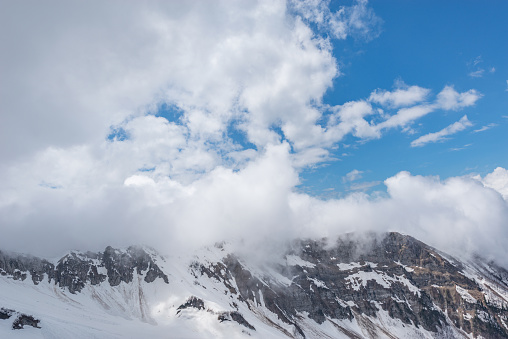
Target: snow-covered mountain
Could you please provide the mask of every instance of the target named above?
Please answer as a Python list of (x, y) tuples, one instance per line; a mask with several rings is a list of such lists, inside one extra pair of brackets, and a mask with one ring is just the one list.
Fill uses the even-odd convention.
[(278, 251), (259, 256), (239, 255), (230, 244), (218, 244), (184, 256), (164, 257), (147, 247), (131, 247), (121, 250), (108, 247), (100, 253), (71, 252), (59, 260), (52, 261), (25, 255), (0, 252), (0, 338), (360, 338), (508, 338), (508, 273), (505, 269), (477, 258), (473, 260), (459, 261), (411, 237), (395, 233), (383, 234), (344, 235), (331, 243), (327, 239), (294, 241)]

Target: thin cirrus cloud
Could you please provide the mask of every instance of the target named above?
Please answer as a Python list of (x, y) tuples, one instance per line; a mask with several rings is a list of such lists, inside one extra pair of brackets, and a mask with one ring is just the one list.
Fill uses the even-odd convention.
[(464, 130), (468, 127), (473, 125), (468, 119), (465, 114), (460, 120), (452, 124), (437, 132), (430, 133), (422, 136), (415, 140), (411, 142), (411, 147), (421, 147), (429, 143), (433, 143), (438, 142), (445, 140), (449, 136)]
[(349, 191), (366, 191), (381, 184), (381, 181), (369, 181), (371, 182), (366, 182), (352, 183), (348, 188)]
[(481, 128), (474, 130), (473, 133), (477, 133), (482, 132), (488, 130), (497, 126), (499, 126), (499, 125), (495, 123), (491, 123), (486, 125), (481, 127)]
[(470, 72), (468, 75), (471, 77), (475, 78), (479, 78), (483, 77), (485, 70), (483, 69), (478, 69), (478, 70)]

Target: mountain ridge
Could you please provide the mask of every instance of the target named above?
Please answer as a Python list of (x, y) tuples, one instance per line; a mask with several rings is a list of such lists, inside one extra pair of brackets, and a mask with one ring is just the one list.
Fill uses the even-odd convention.
[[(315, 240), (296, 240), (284, 250), (282, 256), (260, 264), (236, 253), (224, 243), (202, 249), (186, 258), (166, 258), (145, 247), (132, 246), (120, 251), (109, 246), (102, 252), (70, 252), (55, 263), (32, 256), (8, 254), (0, 250), (0, 286), (22, 285), (65, 300), (64, 305), (92, 303), (94, 308), (115, 321), (122, 317), (162, 328), (166, 326), (183, 337), (211, 337), (262, 337), (325, 338), (329, 337), (362, 338), (398, 338), (418, 336), (424, 338), (461, 338), (465, 337), (508, 338), (508, 271), (492, 263), (483, 263), (479, 257), (469, 263), (456, 260), (409, 236), (391, 232), (381, 236), (373, 234), (346, 234), (331, 243), (325, 239)], [(46, 327), (57, 324), (45, 324), (45, 311), (38, 313), (41, 338), (59, 338), (47, 332)], [(15, 297), (9, 301), (0, 294), (0, 306), (17, 311)], [(197, 330), (203, 320), (214, 321), (214, 333)], [(30, 314), (30, 299), (19, 307), (23, 313)], [(114, 327), (109, 334), (116, 336)]]

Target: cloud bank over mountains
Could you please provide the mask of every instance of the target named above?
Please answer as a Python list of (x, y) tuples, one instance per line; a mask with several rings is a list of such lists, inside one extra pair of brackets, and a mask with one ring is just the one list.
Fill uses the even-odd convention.
[[(349, 134), (364, 142), (381, 138), (390, 130), (409, 131), (417, 120), (434, 112), (457, 111), (475, 104), (483, 95), (474, 89), (459, 90), (448, 85), (439, 90), (398, 82), (393, 90), (374, 89), (370, 95), (335, 106), (328, 105), (322, 98), (341, 72), (330, 40), (351, 37), (367, 41), (379, 35), (381, 21), (363, 0), (331, 12), (328, 1), (231, 1), (162, 2), (82, 3), (56, 2), (58, 11), (36, 1), (27, 7), (17, 3), (2, 3), (0, 23), (3, 33), (0, 98), (2, 114), (0, 118), (0, 222), (2, 229), (0, 247), (56, 256), (70, 247), (85, 249), (142, 242), (169, 251), (191, 244), (195, 246), (226, 239), (248, 239), (254, 242), (304, 236), (330, 236), (356, 230), (403, 231), (434, 245), (476, 251), (495, 258), (508, 253), (498, 239), (507, 239), (506, 169), (499, 169), (483, 178), (460, 177), (443, 180), (401, 172), (385, 181), (387, 193), (366, 194), (357, 192), (342, 199), (323, 200), (297, 191), (301, 171), (331, 159), (331, 150)], [(472, 124), (465, 118), (441, 131), (412, 141), (419, 146), (453, 134)]]

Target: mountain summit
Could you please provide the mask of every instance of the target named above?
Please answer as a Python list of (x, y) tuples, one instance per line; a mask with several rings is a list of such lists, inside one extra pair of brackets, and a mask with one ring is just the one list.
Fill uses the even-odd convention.
[(227, 242), (204, 248), (189, 255), (165, 258), (152, 249), (144, 247), (131, 247), (121, 250), (108, 247), (102, 252), (71, 252), (55, 261), (25, 255), (0, 252), (0, 337), (14, 337), (24, 334), (34, 338), (146, 338), (236, 338), (508, 338), (508, 270), (480, 259), (459, 261), (411, 237), (392, 232), (385, 234), (346, 234), (332, 242), (326, 239), (292, 241), (284, 250), (270, 256), (270, 260), (255, 260), (247, 255), (236, 253)]

